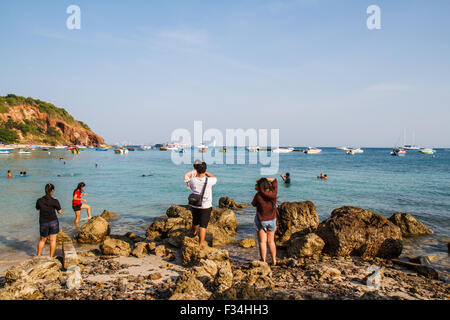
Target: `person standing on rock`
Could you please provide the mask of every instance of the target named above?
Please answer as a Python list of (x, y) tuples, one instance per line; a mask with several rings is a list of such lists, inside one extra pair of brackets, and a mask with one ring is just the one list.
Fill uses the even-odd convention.
[(262, 178), (256, 181), (255, 189), (257, 192), (251, 204), (256, 208), (256, 213), (254, 221), (257, 232), (258, 238), (260, 255), (263, 262), (266, 262), (267, 247), (268, 245), (274, 266), (276, 264), (276, 250), (275, 239), (276, 223), (278, 214), (278, 210), (276, 204), (277, 199), (278, 183), (275, 178)]
[(41, 256), (41, 254), (48, 236), (49, 237), (50, 243), (50, 257), (54, 256), (56, 245), (56, 238), (59, 231), (59, 222), (56, 214), (56, 210), (60, 214), (62, 214), (61, 206), (58, 200), (53, 198), (55, 188), (53, 184), (47, 184), (45, 187), (45, 196), (37, 200), (36, 205), (36, 209), (40, 211), (39, 221), (40, 227), (40, 239), (38, 243), (37, 250), (37, 256)]
[(82, 201), (87, 202), (86, 200), (81, 197), (83, 196), (87, 196), (87, 193), (82, 193), (85, 187), (85, 183), (84, 182), (80, 182), (75, 190), (74, 190), (73, 194), (72, 207), (76, 215), (75, 221), (75, 225), (77, 226), (80, 218), (81, 210), (82, 209), (87, 209), (88, 219), (91, 219), (91, 208), (87, 203), (83, 204), (82, 205)]
[(199, 246), (205, 246), (206, 231), (210, 218), (212, 210), (212, 188), (217, 182), (217, 178), (213, 175), (207, 172), (207, 166), (204, 161), (196, 166), (197, 175), (189, 180), (189, 187), (194, 195), (200, 195), (203, 193), (199, 204), (195, 205), (190, 204), (192, 209), (193, 223), (193, 228), (192, 230), (195, 237), (199, 233)]

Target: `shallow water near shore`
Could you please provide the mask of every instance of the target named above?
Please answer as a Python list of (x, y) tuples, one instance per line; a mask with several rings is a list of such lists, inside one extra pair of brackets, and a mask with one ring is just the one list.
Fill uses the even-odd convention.
[[(61, 227), (70, 233), (74, 232), (74, 213), (71, 207), (72, 193), (78, 182), (85, 181), (88, 203), (92, 206), (94, 215), (99, 215), (105, 209), (117, 212), (121, 218), (112, 222), (112, 233), (120, 234), (130, 231), (143, 234), (147, 225), (156, 217), (164, 215), (167, 208), (173, 204), (186, 204), (189, 191), (183, 181), (183, 174), (191, 169), (191, 165), (176, 165), (172, 163), (170, 150), (165, 152), (157, 150), (131, 152), (127, 155), (116, 155), (112, 151), (102, 152), (87, 150), (78, 155), (61, 150), (48, 152), (36, 151), (29, 155), (12, 154), (0, 157), (0, 261), (20, 260), (35, 254), (35, 248), (38, 237), (38, 214), (34, 207), (36, 199), (43, 195), (45, 183), (53, 183), (56, 188), (55, 196), (61, 203), (63, 210), (60, 220)], [(365, 149), (365, 153), (351, 156), (333, 148), (323, 148), (322, 154), (311, 155), (295, 152), (279, 155), (280, 165), (279, 173), (290, 172), (292, 184), (288, 187), (280, 183), (279, 201), (298, 201), (311, 200), (316, 205), (321, 221), (328, 217), (333, 209), (347, 204), (369, 209), (388, 217), (396, 212), (408, 212), (424, 223), (434, 231), (434, 235), (406, 241), (404, 255), (435, 255), (440, 269), (448, 271), (450, 266), (446, 245), (450, 238), (450, 150), (438, 149), (435, 157), (423, 155), (416, 151), (409, 151), (405, 158), (389, 156), (390, 149)], [(239, 164), (229, 165), (214, 164), (208, 167), (209, 171), (217, 176), (219, 181), (214, 188), (213, 204), (217, 206), (220, 196), (229, 196), (238, 202), (249, 203), (253, 197), (255, 180), (260, 177), (260, 165)], [(254, 235), (253, 219), (255, 210), (251, 208), (235, 211), (239, 223), (237, 239)], [(330, 177), (326, 182), (315, 177), (323, 171)], [(6, 178), (7, 169), (12, 170), (15, 177), (11, 179)], [(29, 177), (18, 177), (19, 171), (27, 171)], [(83, 211), (81, 223), (86, 221), (86, 215)], [(192, 158), (201, 158), (201, 154), (195, 154)], [(151, 175), (142, 178), (142, 174)]]

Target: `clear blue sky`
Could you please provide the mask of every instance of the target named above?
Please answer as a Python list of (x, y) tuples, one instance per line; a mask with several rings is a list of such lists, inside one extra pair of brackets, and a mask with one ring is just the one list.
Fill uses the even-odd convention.
[[(173, 129), (183, 127), (192, 130), (194, 120), (203, 120), (205, 128), (280, 128), (280, 144), (302, 146), (308, 145), (325, 146), (348, 145), (375, 146), (394, 146), (406, 127), (408, 143), (414, 130), (417, 143), (426, 146), (450, 146), (450, 1), (362, 0), (333, 1), (319, 0), (126, 1), (17, 1), (0, 1), (0, 95), (11, 93), (46, 100), (66, 109), (77, 118), (87, 123), (108, 142), (153, 143), (168, 141)], [(380, 5), (382, 29), (371, 31), (366, 28), (366, 8), (372, 4)], [(67, 30), (66, 25), (66, 9), (71, 3), (81, 7), (81, 30)]]

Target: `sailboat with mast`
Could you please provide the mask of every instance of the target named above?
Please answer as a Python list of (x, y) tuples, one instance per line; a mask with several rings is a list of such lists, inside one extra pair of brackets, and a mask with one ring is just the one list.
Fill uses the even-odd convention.
[(406, 150), (420, 150), (421, 148), (417, 145), (415, 143), (415, 132), (412, 132), (412, 138), (413, 144), (409, 145), (405, 144), (405, 136), (406, 132), (404, 132), (404, 140), (403, 149)]

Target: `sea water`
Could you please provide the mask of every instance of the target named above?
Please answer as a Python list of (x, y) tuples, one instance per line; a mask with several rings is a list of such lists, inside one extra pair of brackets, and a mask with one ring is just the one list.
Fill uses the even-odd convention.
[[(113, 233), (119, 234), (130, 231), (142, 234), (154, 218), (165, 214), (166, 209), (173, 204), (186, 204), (190, 192), (183, 180), (184, 174), (193, 168), (191, 164), (175, 165), (171, 160), (171, 151), (150, 150), (146, 151), (131, 151), (126, 155), (118, 155), (111, 150), (103, 152), (88, 149), (75, 156), (66, 150), (34, 151), (29, 155), (16, 154), (0, 155), (0, 261), (35, 254), (36, 242), (39, 238), (38, 213), (35, 208), (35, 201), (44, 194), (45, 183), (54, 183), (56, 190), (54, 196), (62, 204), (63, 214), (59, 216), (61, 228), (73, 234), (74, 213), (71, 207), (72, 194), (79, 182), (86, 182), (87, 203), (91, 205), (94, 215), (99, 215), (105, 209), (118, 213), (121, 218), (111, 223)], [(450, 238), (450, 150), (438, 149), (434, 156), (424, 155), (417, 151), (408, 151), (405, 157), (390, 157), (390, 149), (366, 148), (363, 154), (347, 155), (342, 151), (331, 148), (323, 148), (322, 154), (310, 155), (299, 152), (279, 154), (279, 171), (276, 176), (279, 180), (279, 201), (312, 201), (316, 206), (321, 221), (329, 217), (332, 210), (345, 205), (352, 205), (372, 210), (387, 217), (397, 212), (408, 212), (432, 229), (436, 234), (406, 241), (405, 255), (428, 254), (437, 255), (440, 265), (449, 266), (449, 260), (446, 245)], [(220, 197), (227, 196), (241, 203), (250, 203), (253, 199), (255, 182), (260, 176), (260, 164), (210, 164), (207, 170), (218, 177), (218, 183), (213, 189), (213, 204), (217, 206)], [(238, 239), (254, 234), (253, 221), (255, 210), (251, 207), (236, 212), (238, 221)], [(287, 172), (291, 174), (291, 185), (285, 186), (278, 175)], [(329, 179), (325, 181), (316, 178), (321, 173), (327, 174)], [(27, 171), (28, 177), (19, 177), (19, 171)], [(14, 178), (6, 178), (9, 168), (13, 172)], [(86, 222), (87, 216), (83, 209), (81, 223)], [(248, 159), (249, 153), (242, 150), (241, 156)], [(202, 154), (196, 153), (192, 158), (201, 158)], [(207, 152), (218, 152), (219, 148), (211, 149)]]

